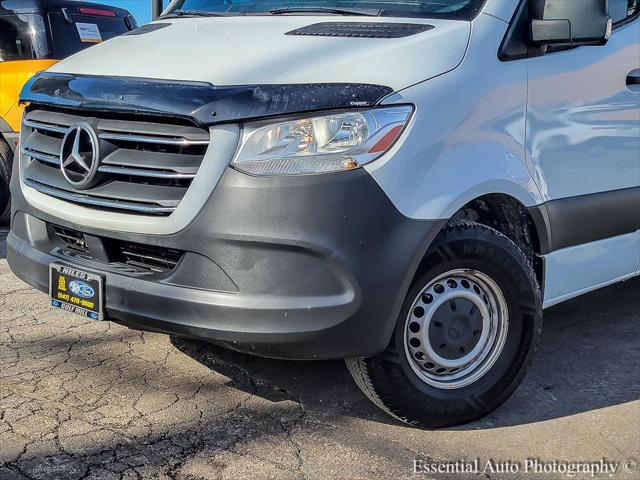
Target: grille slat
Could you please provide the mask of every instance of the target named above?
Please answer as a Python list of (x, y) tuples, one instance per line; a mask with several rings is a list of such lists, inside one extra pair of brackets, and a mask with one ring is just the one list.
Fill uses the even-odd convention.
[(36, 151), (54, 156), (59, 157), (60, 153), (61, 142), (63, 135), (52, 136), (40, 133), (36, 130), (23, 140), (23, 148)]
[(177, 207), (183, 195), (183, 189), (178, 187), (149, 184), (140, 184), (131, 189), (131, 183), (117, 178), (106, 184), (102, 184), (87, 190), (76, 190), (68, 183), (60, 173), (60, 169), (37, 162), (34, 162), (26, 168), (25, 174), (29, 180), (69, 193), (131, 203), (154, 204), (166, 207)]
[(200, 141), (209, 142), (209, 135), (208, 131), (196, 127), (180, 125), (175, 125), (151, 122), (133, 121), (124, 122), (110, 119), (98, 119), (98, 126), (101, 131), (105, 133), (116, 134), (135, 134), (143, 136), (177, 138), (182, 138), (192, 141)]
[[(82, 116), (75, 113), (34, 109), (25, 114), (22, 153), (26, 161), (24, 165), (25, 181), (29, 186), (44, 194), (91, 208), (129, 213), (136, 212), (143, 215), (170, 215), (177, 208), (196, 175), (209, 145), (209, 130), (190, 126), (125, 119), (101, 118), (93, 111), (90, 116)], [(96, 132), (99, 139), (100, 163), (95, 181), (89, 189), (77, 190), (64, 177), (60, 169), (60, 154), (64, 135), (72, 126), (81, 122), (90, 125)]]
[(38, 122), (30, 120), (26, 120), (24, 123), (25, 126), (33, 129), (47, 132), (51, 132), (63, 134), (67, 131), (68, 127)]
[(114, 167), (106, 166), (99, 167), (99, 172), (120, 175), (146, 177), (150, 178), (173, 179), (193, 179), (196, 174), (185, 174), (173, 172), (168, 172), (135, 168), (131, 168), (112, 166)]
[(200, 158), (194, 155), (159, 152), (137, 151), (133, 156), (128, 149), (118, 149), (104, 158), (101, 164), (104, 166), (117, 166), (121, 167), (147, 169), (152, 165), (159, 170), (170, 171), (177, 173), (191, 174), (195, 175), (198, 170), (200, 162)]
[(123, 210), (151, 215), (166, 214), (172, 213), (175, 209), (174, 207), (166, 207), (107, 199), (92, 197), (85, 195), (73, 193), (47, 186), (29, 179), (26, 180), (27, 185), (47, 195), (74, 203), (101, 208), (107, 210)]
[(111, 141), (117, 141), (137, 143), (146, 143), (160, 145), (182, 146), (183, 147), (201, 145), (206, 145), (210, 142), (207, 140), (192, 140), (182, 137), (168, 138), (140, 135), (136, 135), (112, 133), (101, 133), (99, 136), (100, 139)]
[(56, 165), (60, 166), (60, 158), (46, 153), (39, 152), (25, 148), (23, 148), (22, 153), (29, 156), (34, 159), (49, 164)]
[(39, 124), (50, 125), (64, 129), (66, 130), (60, 133), (65, 133), (68, 128), (75, 123), (77, 123), (79, 117), (77, 115), (55, 111), (41, 110), (33, 110), (28, 113), (28, 115), (25, 121)]

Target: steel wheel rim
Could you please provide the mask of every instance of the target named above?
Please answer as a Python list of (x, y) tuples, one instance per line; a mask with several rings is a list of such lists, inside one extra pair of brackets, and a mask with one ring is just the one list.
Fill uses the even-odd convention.
[(475, 270), (457, 269), (445, 273), (430, 281), (414, 300), (405, 320), (403, 344), (409, 365), (422, 381), (434, 387), (448, 390), (466, 387), (483, 377), (493, 366), (503, 350), (507, 338), (509, 320), (507, 302), (500, 288), (488, 275)]

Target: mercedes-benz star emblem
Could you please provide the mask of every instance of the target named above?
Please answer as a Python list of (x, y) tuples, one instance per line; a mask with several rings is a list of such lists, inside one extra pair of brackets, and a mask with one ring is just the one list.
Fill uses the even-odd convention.
[(66, 180), (76, 189), (86, 189), (92, 187), (98, 170), (99, 163), (98, 140), (94, 129), (89, 125), (85, 123), (81, 123), (73, 126), (68, 130), (63, 139), (61, 148), (60, 159), (61, 171)]

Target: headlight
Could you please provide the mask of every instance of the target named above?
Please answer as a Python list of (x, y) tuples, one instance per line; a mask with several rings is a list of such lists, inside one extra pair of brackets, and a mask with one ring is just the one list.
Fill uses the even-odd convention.
[(365, 111), (337, 113), (277, 122), (245, 124), (241, 146), (232, 163), (235, 168), (250, 174), (267, 176), (316, 174), (355, 169), (376, 159), (390, 149), (405, 129), (413, 111), (412, 106), (396, 106)]

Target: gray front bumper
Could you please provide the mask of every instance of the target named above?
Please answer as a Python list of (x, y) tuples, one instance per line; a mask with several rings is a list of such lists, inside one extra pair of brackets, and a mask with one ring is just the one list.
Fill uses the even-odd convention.
[(239, 350), (277, 358), (309, 359), (372, 356), (384, 350), (391, 336), (403, 300), (422, 256), (443, 222), (410, 220), (399, 213), (369, 175), (365, 171), (297, 178), (256, 178), (228, 169), (213, 195), (189, 227), (178, 234), (163, 236), (144, 236), (84, 228), (35, 210), (14, 190), (12, 231), (8, 239), (8, 261), (15, 274), (41, 291), (48, 291), (48, 263), (62, 261), (54, 252), (45, 231), (47, 222), (101, 237), (182, 250), (187, 254), (171, 274), (140, 278), (116, 273), (100, 262), (69, 265), (105, 275), (107, 318), (134, 328), (207, 339)]

